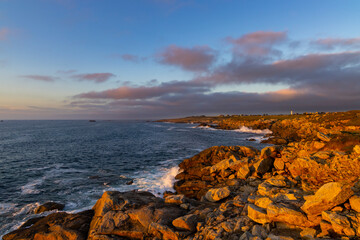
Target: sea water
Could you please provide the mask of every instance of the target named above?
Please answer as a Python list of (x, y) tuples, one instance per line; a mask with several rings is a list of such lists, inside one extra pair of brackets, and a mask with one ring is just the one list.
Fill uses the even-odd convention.
[(5, 121), (0, 123), (0, 237), (6, 233), (17, 228), (28, 219), (34, 217), (33, 211), (40, 204), (50, 200), (65, 204), (65, 211), (75, 212), (91, 208), (104, 191), (112, 190), (125, 191), (137, 189), (149, 191), (159, 196), (166, 190), (172, 190), (174, 178), (178, 172), (178, 164), (184, 159), (192, 156), (209, 147), (219, 145), (244, 145), (253, 146), (260, 149), (265, 146), (257, 141), (250, 142), (245, 139), (251, 138), (260, 139), (265, 132), (253, 131), (247, 128), (240, 128), (235, 131), (227, 131), (199, 128), (195, 128), (196, 125), (137, 121), (99, 121), (95, 122), (83, 121)]

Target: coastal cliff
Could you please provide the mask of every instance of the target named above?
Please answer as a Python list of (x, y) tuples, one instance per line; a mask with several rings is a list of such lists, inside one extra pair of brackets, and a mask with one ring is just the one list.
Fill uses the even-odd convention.
[(175, 193), (166, 192), (163, 199), (146, 192), (105, 192), (90, 211), (72, 214), (61, 212), (55, 213), (29, 221), (15, 231), (4, 236), (3, 240), (18, 239), (84, 239), (99, 240), (122, 239), (237, 239), (314, 239), (318, 238), (343, 239), (359, 239), (360, 232), (360, 111), (349, 112), (279, 116), (240, 116), (194, 117), (162, 121), (206, 124), (221, 129), (237, 129), (243, 126), (254, 129), (270, 129), (272, 133), (268, 141), (277, 144), (259, 150), (251, 147), (241, 146), (214, 146), (180, 163), (180, 173), (176, 176)]

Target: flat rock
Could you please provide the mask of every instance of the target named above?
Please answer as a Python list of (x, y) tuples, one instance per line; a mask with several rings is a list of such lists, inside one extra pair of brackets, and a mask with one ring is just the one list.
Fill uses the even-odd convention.
[(274, 204), (276, 203), (273, 203), (268, 205), (267, 210), (267, 218), (274, 222), (281, 222), (286, 223), (297, 226), (305, 227), (313, 225), (308, 221), (308, 220), (306, 216), (300, 211), (295, 209), (292, 206), (280, 203)]
[(349, 185), (344, 184), (337, 182), (332, 182), (325, 184), (312, 196), (307, 197), (306, 201), (301, 209), (309, 215), (320, 215), (322, 211), (325, 211), (345, 202), (347, 200), (353, 195), (353, 191), (351, 190)]
[(181, 230), (189, 231), (193, 232), (196, 230), (196, 226), (199, 220), (199, 218), (198, 216), (194, 214), (189, 214), (191, 215), (186, 215), (175, 219), (172, 221), (172, 225), (178, 229)]
[(322, 212), (322, 219), (330, 223), (331, 223), (333, 229), (337, 234), (344, 235), (351, 237), (355, 236), (356, 234), (355, 230), (351, 227), (351, 224), (348, 218), (347, 217), (337, 213), (329, 211), (326, 211)]

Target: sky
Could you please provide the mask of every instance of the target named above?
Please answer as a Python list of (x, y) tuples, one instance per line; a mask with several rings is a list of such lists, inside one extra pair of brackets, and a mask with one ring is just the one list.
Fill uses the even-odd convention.
[(156, 119), (198, 115), (241, 114), (340, 111), (360, 109), (360, 0), (292, 0), (63, 0), (0, 0), (0, 119)]

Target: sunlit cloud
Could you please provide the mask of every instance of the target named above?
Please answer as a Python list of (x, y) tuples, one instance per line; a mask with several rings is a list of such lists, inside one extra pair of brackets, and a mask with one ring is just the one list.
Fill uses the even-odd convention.
[(92, 81), (96, 83), (101, 83), (105, 82), (114, 77), (115, 77), (115, 75), (111, 73), (90, 73), (86, 74), (81, 74), (73, 75), (72, 78), (77, 80), (80, 81)]
[(20, 76), (20, 77), (33, 80), (37, 81), (50, 82), (54, 82), (57, 78), (52, 76), (44, 75), (24, 75)]
[(181, 47), (175, 45), (171, 45), (156, 54), (156, 57), (159, 62), (163, 64), (176, 66), (189, 71), (207, 71), (216, 59), (216, 51), (211, 48), (207, 46), (196, 46), (191, 48), (187, 48)]

